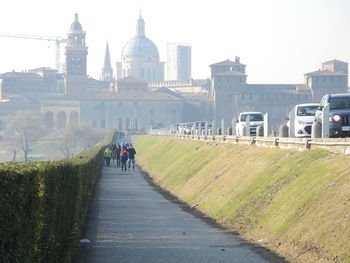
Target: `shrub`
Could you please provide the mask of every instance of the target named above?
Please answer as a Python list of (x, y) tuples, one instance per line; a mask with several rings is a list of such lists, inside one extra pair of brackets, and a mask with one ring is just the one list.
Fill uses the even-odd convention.
[(0, 262), (4, 263), (23, 262), (43, 262), (48, 263), (69, 262), (72, 251), (82, 232), (83, 225), (89, 208), (96, 182), (103, 164), (103, 153), (106, 144), (111, 143), (115, 131), (110, 131), (99, 144), (80, 153), (76, 157), (60, 161), (40, 162), (13, 162), (0, 164)]

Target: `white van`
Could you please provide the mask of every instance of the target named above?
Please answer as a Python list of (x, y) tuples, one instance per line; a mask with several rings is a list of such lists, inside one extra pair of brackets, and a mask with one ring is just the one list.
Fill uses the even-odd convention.
[(295, 137), (311, 137), (311, 129), (312, 125), (315, 120), (315, 113), (319, 106), (319, 104), (315, 103), (307, 103), (305, 104), (299, 104), (295, 106), (295, 114), (294, 119), (295, 117), (294, 126), (294, 133)]

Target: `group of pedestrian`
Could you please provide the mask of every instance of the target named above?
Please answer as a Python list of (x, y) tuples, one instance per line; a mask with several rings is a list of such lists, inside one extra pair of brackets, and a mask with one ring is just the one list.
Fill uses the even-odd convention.
[(111, 159), (112, 159), (114, 163), (116, 160), (117, 166), (117, 167), (121, 167), (123, 171), (127, 171), (127, 162), (128, 164), (128, 170), (130, 171), (131, 167), (134, 171), (135, 165), (135, 159), (136, 151), (131, 143), (123, 144), (125, 143), (117, 143), (117, 144), (113, 142), (109, 147), (107, 147), (104, 153), (105, 163), (106, 161), (106, 166), (109, 167), (110, 165)]

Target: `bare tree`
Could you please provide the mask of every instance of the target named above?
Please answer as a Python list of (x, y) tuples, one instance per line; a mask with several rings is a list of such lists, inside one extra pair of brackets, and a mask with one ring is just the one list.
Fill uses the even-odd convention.
[(12, 155), (12, 161), (16, 161), (17, 157), (17, 154), (20, 149), (18, 143), (17, 145), (17, 140), (16, 136), (12, 135), (8, 135), (10, 136), (7, 136), (5, 141), (4, 146), (7, 150), (8, 153)]
[(18, 111), (14, 116), (8, 125), (9, 129), (13, 131), (14, 143), (19, 149), (23, 151), (24, 156), (24, 160), (27, 161), (28, 159), (28, 155), (31, 150), (32, 146), (44, 135), (44, 131), (41, 120), (39, 115), (34, 112), (30, 111)]
[(100, 135), (93, 129), (87, 125), (82, 125), (78, 128), (69, 128), (62, 131), (58, 138), (58, 142), (57, 147), (58, 151), (62, 154), (64, 158), (69, 158), (73, 156), (80, 151), (85, 149), (95, 144), (99, 141)]

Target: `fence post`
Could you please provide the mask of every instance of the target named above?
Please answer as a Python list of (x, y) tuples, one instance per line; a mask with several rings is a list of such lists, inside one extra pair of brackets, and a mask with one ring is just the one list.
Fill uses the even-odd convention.
[(329, 138), (329, 119), (330, 115), (329, 110), (329, 103), (328, 103), (323, 107), (322, 112), (322, 138)]
[(266, 114), (265, 112), (264, 119), (264, 132), (263, 136), (266, 137), (270, 136), (269, 135), (269, 116), (268, 111)]
[(233, 126), (231, 126), (232, 128), (232, 136), (235, 136), (236, 134), (236, 117), (233, 117), (231, 125)]
[(244, 135), (246, 136), (250, 136), (250, 116), (248, 115), (246, 119), (246, 131)]
[(293, 108), (289, 114), (288, 119), (289, 117), (289, 137), (295, 137), (295, 119), (296, 107), (293, 107)]

